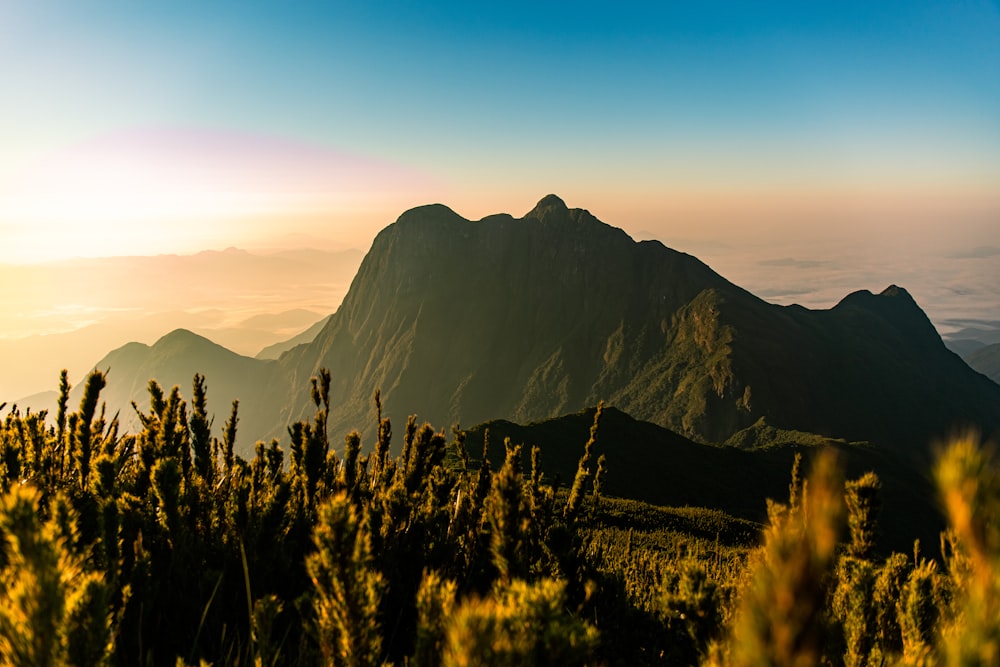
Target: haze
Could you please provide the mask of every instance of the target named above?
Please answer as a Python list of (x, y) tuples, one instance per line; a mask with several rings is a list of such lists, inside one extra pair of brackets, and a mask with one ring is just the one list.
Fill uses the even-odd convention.
[[(196, 328), (248, 355), (335, 310), (358, 262), (377, 231), (412, 206), (441, 201), (472, 220), (498, 211), (521, 215), (549, 191), (640, 238), (654, 238), (701, 258), (731, 280), (772, 301), (828, 308), (850, 291), (904, 284), (944, 334), (976, 326), (996, 331), (1000, 310), (1000, 12), (995, 2), (837, 3), (643, 3), (611, 7), (600, 3), (400, 6), (395, 3), (325, 4), (150, 2), (42, 3), (0, 5), (0, 55), (5, 63), (0, 121), (0, 360), (6, 369), (0, 402), (54, 386), (59, 367), (70, 365), (77, 380), (91, 351), (68, 339), (48, 339), (49, 348), (25, 347), (30, 337), (104, 325), (96, 356), (128, 339), (150, 342), (178, 325)], [(191, 259), (77, 261), (73, 259), (188, 254), (231, 247), (251, 252), (237, 271), (215, 254)], [(305, 248), (327, 252), (356, 251), (289, 269), (274, 253)], [(29, 367), (52, 380), (24, 379)]]

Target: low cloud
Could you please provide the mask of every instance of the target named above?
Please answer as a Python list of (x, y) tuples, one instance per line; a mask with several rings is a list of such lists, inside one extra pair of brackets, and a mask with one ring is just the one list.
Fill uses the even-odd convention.
[(757, 290), (756, 294), (760, 297), (765, 298), (796, 297), (812, 294), (817, 290), (806, 288), (769, 288), (765, 289)]
[(952, 254), (950, 257), (956, 259), (980, 259), (1000, 256), (1000, 247), (994, 246), (978, 246), (971, 249)]
[(803, 260), (792, 258), (779, 258), (760, 261), (759, 263), (761, 266), (782, 267), (802, 269), (810, 269), (828, 266), (831, 262), (819, 260)]

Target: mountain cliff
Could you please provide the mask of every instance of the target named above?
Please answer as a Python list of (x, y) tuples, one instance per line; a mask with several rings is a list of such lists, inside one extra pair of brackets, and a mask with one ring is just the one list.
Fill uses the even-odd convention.
[[(279, 360), (294, 385), (301, 385), (322, 365), (330, 368), (338, 400), (330, 425), (358, 426), (358, 416), (370, 413), (372, 392), (380, 386), (388, 409), (411, 411), (442, 425), (455, 421), (473, 423), (500, 416), (527, 421), (565, 413), (606, 398), (615, 402), (622, 389), (640, 380), (650, 359), (663, 348), (662, 334), (672, 329), (682, 309), (707, 288), (729, 289), (754, 298), (728, 283), (695, 258), (666, 249), (656, 242), (636, 244), (621, 230), (603, 224), (584, 210), (569, 210), (558, 198), (549, 196), (520, 220), (502, 214), (471, 223), (440, 204), (413, 209), (378, 235), (339, 311), (311, 344), (294, 350)], [(662, 412), (686, 412), (682, 405), (696, 399), (694, 392), (668, 400), (655, 391), (642, 392)], [(692, 375), (713, 374), (715, 349), (696, 347)], [(304, 399), (290, 417), (309, 409)]]

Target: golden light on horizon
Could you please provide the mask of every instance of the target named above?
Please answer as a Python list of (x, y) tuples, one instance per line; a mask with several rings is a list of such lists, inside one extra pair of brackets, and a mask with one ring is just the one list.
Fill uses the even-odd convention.
[(1000, 213), (1000, 195), (971, 183), (962, 188), (944, 181), (935, 187), (873, 182), (781, 183), (722, 180), (715, 182), (653, 182), (648, 177), (621, 182), (601, 181), (599, 169), (581, 184), (574, 174), (521, 172), (509, 166), (487, 182), (455, 182), (446, 188), (421, 172), (369, 158), (344, 154), (322, 146), (273, 137), (193, 128), (157, 128), (120, 131), (75, 144), (0, 179), (0, 219), (4, 236), (0, 262), (27, 263), (68, 258), (196, 252), (204, 249), (299, 242), (366, 248), (373, 236), (407, 209), (429, 203), (444, 203), (471, 220), (502, 211), (520, 217), (542, 196), (552, 191), (573, 207), (586, 208), (607, 223), (640, 235), (651, 233), (665, 239), (760, 240), (773, 236), (819, 239), (846, 233), (888, 236), (918, 232), (930, 242), (958, 234), (981, 237)]
[(349, 230), (356, 226), (351, 219), (368, 220), (372, 206), (403, 205), (428, 183), (426, 177), (396, 166), (294, 142), (225, 132), (186, 129), (124, 132), (68, 148), (22, 170), (0, 183), (0, 213), (5, 235), (0, 262), (27, 263), (66, 258), (187, 252), (263, 241), (269, 236), (310, 231), (323, 220), (328, 228), (341, 220)]

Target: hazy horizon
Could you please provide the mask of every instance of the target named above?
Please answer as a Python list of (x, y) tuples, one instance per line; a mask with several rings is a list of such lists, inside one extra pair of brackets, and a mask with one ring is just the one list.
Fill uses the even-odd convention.
[[(23, 288), (0, 295), (0, 359), (6, 370), (0, 389), (0, 400), (14, 400), (54, 389), (60, 368), (69, 367), (71, 381), (77, 382), (103, 355), (127, 342), (152, 343), (175, 328), (187, 328), (242, 355), (255, 356), (263, 347), (288, 339), (336, 311), (365, 252), (358, 248), (338, 249), (342, 244), (314, 239), (311, 248), (280, 248), (204, 250), (193, 254), (66, 259), (31, 265), (0, 265), (0, 277)], [(848, 239), (829, 239), (822, 245), (737, 238), (728, 242), (672, 236), (669, 231), (625, 229), (637, 241), (652, 239), (701, 259), (724, 277), (765, 300), (782, 305), (797, 304), (816, 309), (830, 308), (851, 292), (864, 289), (877, 292), (894, 283), (909, 290), (943, 336), (976, 327), (1000, 338), (1000, 287), (995, 279), (1000, 248), (980, 245), (965, 251), (891, 239), (875, 239), (859, 244)], [(65, 356), (54, 358), (50, 350), (62, 347)], [(591, 211), (607, 223), (616, 226), (599, 211)], [(49, 354), (25, 354), (45, 349)]]

